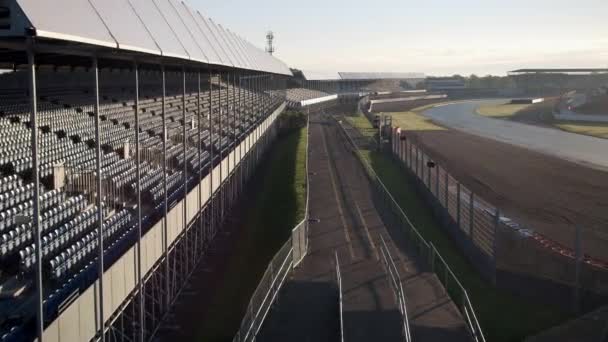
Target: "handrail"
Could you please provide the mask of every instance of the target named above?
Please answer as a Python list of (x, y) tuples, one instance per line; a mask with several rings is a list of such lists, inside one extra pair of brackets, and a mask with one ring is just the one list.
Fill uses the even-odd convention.
[(343, 299), (342, 282), (340, 265), (337, 250), (335, 253), (336, 271), (336, 275), (338, 287), (339, 295), (339, 300), (340, 322), (340, 338), (342, 342), (344, 342), (344, 332), (343, 309)]
[(474, 308), (466, 291), (456, 276), (432, 243), (427, 242), (418, 231), (388, 190), (380, 178), (366, 160), (354, 141), (348, 133), (342, 123), (332, 117), (339, 127), (341, 131), (353, 147), (358, 159), (363, 166), (371, 180), (377, 184), (381, 190), (382, 194), (388, 198), (391, 205), (397, 212), (407, 223), (410, 228), (419, 240), (430, 252), (431, 256), (429, 261), (434, 273), (435, 271), (434, 266), (435, 256), (439, 256), (439, 261), (444, 265), (446, 270), (443, 284), (447, 292), (449, 296), (447, 277), (448, 272), (457, 283), (462, 293), (462, 301), (459, 306), (461, 310), (466, 317), (467, 326), (475, 341), (481, 342), (485, 342), (485, 337), (475, 314)]
[(411, 342), (411, 337), (409, 321), (407, 310), (405, 295), (398, 270), (394, 262), (394, 260), (382, 235), (380, 236), (382, 244), (380, 247), (383, 259), (382, 260), (385, 267), (390, 278), (391, 284), (397, 298), (400, 313), (401, 313), (403, 321), (403, 331), (406, 342)]

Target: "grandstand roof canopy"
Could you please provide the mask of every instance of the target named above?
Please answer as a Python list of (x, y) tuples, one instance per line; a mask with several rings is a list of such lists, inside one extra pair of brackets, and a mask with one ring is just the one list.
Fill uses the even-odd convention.
[(307, 80), (326, 81), (331, 80), (335, 81), (338, 80), (371, 80), (394, 79), (421, 79), (425, 78), (425, 75), (421, 73), (408, 73), (386, 72), (322, 72), (306, 70), (303, 70), (302, 73)]
[(55, 46), (59, 43), (67, 43), (71, 49), (87, 48), (119, 50), (125, 53), (167, 57), (222, 66), (287, 75), (291, 75), (290, 69), (281, 61), (249, 43), (239, 36), (222, 27), (187, 5), (183, 1), (173, 0), (55, 0), (51, 1), (29, 0), (17, 0), (9, 3), (10, 15), (10, 29), (0, 29), (0, 39), (5, 43), (12, 43), (21, 38), (34, 37)]
[(421, 78), (425, 78), (425, 75), (422, 73), (400, 72), (339, 72), (341, 79), (346, 80), (366, 80), (389, 79), (402, 79)]
[(521, 69), (509, 71), (510, 74), (515, 74), (536, 73), (581, 73), (585, 74), (596, 73), (607, 73), (608, 69), (600, 68), (541, 68), (537, 69)]
[(341, 79), (339, 73), (337, 72), (323, 72), (306, 70), (302, 70), (302, 72), (306, 80), (322, 80), (320, 81), (329, 80), (333, 80), (331, 81), (339, 80)]

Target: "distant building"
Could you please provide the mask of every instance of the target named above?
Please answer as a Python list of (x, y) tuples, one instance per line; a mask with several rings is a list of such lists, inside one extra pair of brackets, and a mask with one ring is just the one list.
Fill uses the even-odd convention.
[(426, 81), (426, 87), (427, 91), (445, 91), (465, 89), (466, 85), (464, 79), (460, 78), (450, 77), (427, 77), (425, 83)]

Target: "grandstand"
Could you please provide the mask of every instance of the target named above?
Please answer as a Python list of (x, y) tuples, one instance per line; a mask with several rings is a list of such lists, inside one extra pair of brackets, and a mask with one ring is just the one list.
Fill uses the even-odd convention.
[(420, 83), (424, 81), (424, 74), (418, 73), (373, 72), (326, 72), (302, 71), (302, 78), (297, 80), (301, 87), (331, 93), (354, 93), (384, 91), (388, 90), (397, 91), (405, 89), (413, 89)]
[(289, 69), (281, 62), (181, 2), (172, 0), (52, 1), (0, 1), (4, 22), (0, 29), (0, 63), (11, 70), (0, 75), (0, 298), (0, 341), (43, 340), (79, 341), (88, 340), (151, 340), (181, 288), (214, 237), (264, 149), (274, 135), (273, 122), (285, 106), (285, 87)]

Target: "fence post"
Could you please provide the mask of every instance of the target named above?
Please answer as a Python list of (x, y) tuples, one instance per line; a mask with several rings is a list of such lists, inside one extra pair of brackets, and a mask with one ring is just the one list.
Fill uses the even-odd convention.
[(457, 218), (457, 224), (458, 228), (462, 229), (461, 224), (461, 185), (458, 181), (457, 183)]
[(435, 167), (436, 171), (436, 184), (435, 196), (439, 201), (440, 203), (439, 196), (440, 196), (439, 191), (439, 179), (440, 181), (439, 172), (439, 166), (437, 163)]
[(495, 208), (495, 219), (494, 226), (493, 243), (494, 263), (494, 285), (496, 285), (496, 272), (497, 266), (496, 268), (497, 258), (497, 243), (498, 229), (500, 222), (500, 212), (499, 208)]
[[(431, 168), (427, 165), (426, 164), (427, 170), (427, 180), (429, 192), (432, 194), (431, 176)], [(427, 157), (427, 159), (427, 164), (429, 161)]]
[(469, 205), (469, 234), (472, 241), (473, 241), (473, 236), (474, 232), (473, 227), (474, 229), (474, 194), (471, 190), (470, 192)]
[(582, 249), (581, 232), (581, 227), (577, 225), (575, 229), (575, 273), (574, 294), (573, 298), (574, 302), (574, 310), (577, 315), (580, 314), (581, 309), (580, 290), (580, 270), (581, 264), (583, 257)]
[(411, 171), (412, 167), (412, 143), (408, 141), (405, 143), (409, 145), (408, 151), (409, 149), (408, 164), (408, 165)]
[(445, 184), (445, 207), (448, 213), (448, 217), (449, 215), (449, 204), (448, 200), (449, 182), (449, 176), (448, 172), (444, 170)]

